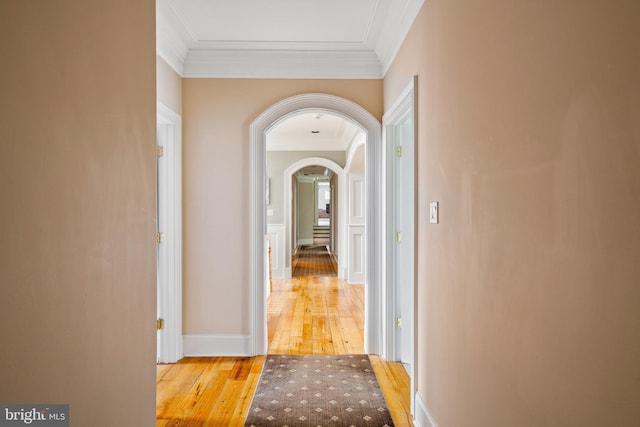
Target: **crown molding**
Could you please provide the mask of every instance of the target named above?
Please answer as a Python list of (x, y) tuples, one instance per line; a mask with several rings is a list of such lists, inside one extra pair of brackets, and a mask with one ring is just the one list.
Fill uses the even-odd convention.
[(188, 51), (188, 47), (185, 45), (180, 43), (180, 39), (178, 38), (167, 36), (167, 33), (162, 33), (158, 31), (156, 42), (156, 53), (179, 75), (183, 77), (184, 63), (186, 59)]
[(192, 40), (186, 32), (185, 26), (167, 0), (158, 0), (156, 3), (156, 53), (181, 76), (183, 75), (183, 68)]
[(263, 42), (257, 41), (245, 42), (196, 40), (188, 25), (171, 4), (171, 0), (157, 0), (157, 53), (183, 78), (269, 78), (292, 79), (380, 79), (384, 77), (425, 0), (409, 0), (379, 1), (380, 16), (385, 16), (383, 23), (379, 19), (372, 24), (370, 35), (363, 43), (343, 42)]
[(393, 2), (393, 7), (389, 7), (389, 14), (381, 31), (375, 50), (376, 54), (380, 61), (383, 75), (387, 72), (412, 25), (425, 0), (404, 0), (402, 1)]
[(366, 43), (333, 41), (331, 42), (324, 41), (320, 42), (316, 41), (226, 41), (198, 40), (196, 50), (233, 51), (312, 51), (368, 51), (373, 50)]
[(198, 50), (189, 50), (183, 69), (183, 77), (192, 78), (268, 78), (291, 79), (378, 79), (382, 78), (380, 63), (373, 51), (310, 51), (302, 50), (298, 51), (276, 50)]

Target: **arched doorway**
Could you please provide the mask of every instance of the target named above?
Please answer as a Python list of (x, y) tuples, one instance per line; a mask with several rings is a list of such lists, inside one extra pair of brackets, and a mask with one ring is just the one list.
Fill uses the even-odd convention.
[[(328, 168), (338, 175), (338, 184), (340, 187), (338, 194), (341, 199), (338, 205), (340, 208), (338, 212), (338, 224), (344, 228), (346, 223), (344, 209), (346, 197), (344, 169), (331, 160), (319, 157), (309, 157), (296, 162), (287, 168), (284, 173), (285, 176), (284, 197), (285, 204), (284, 208), (286, 229), (285, 230), (285, 250), (284, 259), (290, 263), (285, 265), (286, 277), (291, 277), (291, 268), (290, 264), (292, 255), (291, 250), (294, 245), (292, 239), (291, 226), (293, 222), (292, 206), (289, 202), (292, 198), (290, 181), (295, 172), (304, 167), (318, 165)], [(345, 239), (346, 231), (342, 230), (339, 234), (340, 237), (337, 243), (338, 265), (343, 270), (347, 262), (345, 257), (346, 251), (345, 249), (346, 245)], [(344, 276), (344, 272), (338, 271), (338, 277)]]
[(381, 354), (383, 342), (381, 338), (384, 324), (384, 312), (382, 303), (383, 251), (382, 239), (384, 234), (382, 219), (383, 208), (382, 204), (383, 174), (381, 138), (381, 126), (377, 119), (362, 107), (346, 99), (331, 95), (313, 93), (294, 96), (281, 101), (266, 109), (250, 126), (250, 207), (249, 302), (250, 324), (249, 351), (251, 355), (265, 354), (267, 350), (267, 334), (265, 286), (266, 269), (265, 254), (266, 217), (265, 204), (265, 156), (266, 134), (270, 128), (292, 116), (307, 111), (322, 111), (339, 116), (358, 126), (365, 132), (367, 148), (366, 153), (366, 253), (367, 263), (365, 297), (365, 353)]

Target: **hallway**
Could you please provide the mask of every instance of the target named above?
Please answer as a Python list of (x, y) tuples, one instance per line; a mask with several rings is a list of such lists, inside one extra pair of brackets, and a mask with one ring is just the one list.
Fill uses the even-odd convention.
[(304, 245), (299, 247), (292, 261), (292, 276), (295, 278), (301, 278), (307, 276), (337, 276), (337, 263), (334, 256), (330, 253), (327, 245), (323, 244), (315, 244), (313, 245)]

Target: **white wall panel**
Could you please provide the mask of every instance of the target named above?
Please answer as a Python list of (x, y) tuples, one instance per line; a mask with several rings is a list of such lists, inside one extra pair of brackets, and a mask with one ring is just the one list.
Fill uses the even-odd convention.
[(271, 273), (273, 278), (285, 278), (285, 265), (284, 261), (285, 257), (285, 248), (284, 244), (285, 240), (285, 224), (267, 224), (267, 237), (271, 247)]
[(365, 226), (349, 226), (349, 260), (347, 281), (350, 283), (365, 283), (366, 275), (366, 263), (365, 258), (366, 254), (365, 245)]
[(349, 225), (364, 225), (365, 221), (365, 184), (363, 175), (351, 174), (349, 176)]

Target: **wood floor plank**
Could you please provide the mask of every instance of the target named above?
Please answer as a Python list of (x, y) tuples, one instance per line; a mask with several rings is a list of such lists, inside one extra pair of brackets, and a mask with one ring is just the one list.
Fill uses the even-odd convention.
[(170, 419), (176, 413), (180, 414), (183, 401), (187, 398), (188, 393), (192, 386), (202, 374), (203, 368), (197, 361), (193, 361), (192, 365), (197, 366), (197, 369), (180, 369), (176, 370), (177, 374), (171, 381), (167, 381), (157, 394), (156, 417), (162, 419)]
[(180, 414), (176, 414), (168, 425), (178, 425), (193, 426), (202, 425), (208, 418), (211, 408), (219, 398), (222, 389), (228, 380), (229, 370), (219, 370), (220, 364), (216, 363), (217, 359), (213, 359), (208, 365), (201, 376), (191, 389), (189, 393), (182, 403), (182, 410)]
[(168, 372), (172, 369), (174, 365), (172, 364), (158, 364), (157, 367), (156, 377), (157, 379), (157, 383), (161, 381), (165, 375), (168, 375)]
[(399, 384), (397, 375), (401, 372), (398, 369), (404, 370), (404, 376), (408, 377), (401, 363), (397, 362), (387, 362), (378, 356), (370, 356), (371, 363), (386, 400), (389, 410), (396, 426), (413, 426), (413, 422), (410, 413), (410, 407), (408, 387), (403, 394), (403, 388), (404, 380)]
[(213, 426), (227, 426), (231, 423), (233, 418), (237, 416), (237, 408), (241, 402), (240, 396), (241, 396), (247, 381), (229, 380), (223, 387), (221, 395), (212, 408), (207, 419), (207, 424)]
[(243, 427), (244, 423), (245, 417), (250, 408), (254, 392), (257, 386), (265, 360), (265, 356), (258, 356), (253, 359), (250, 372), (238, 399), (238, 404), (236, 408), (236, 414), (230, 419), (229, 426), (232, 427)]

